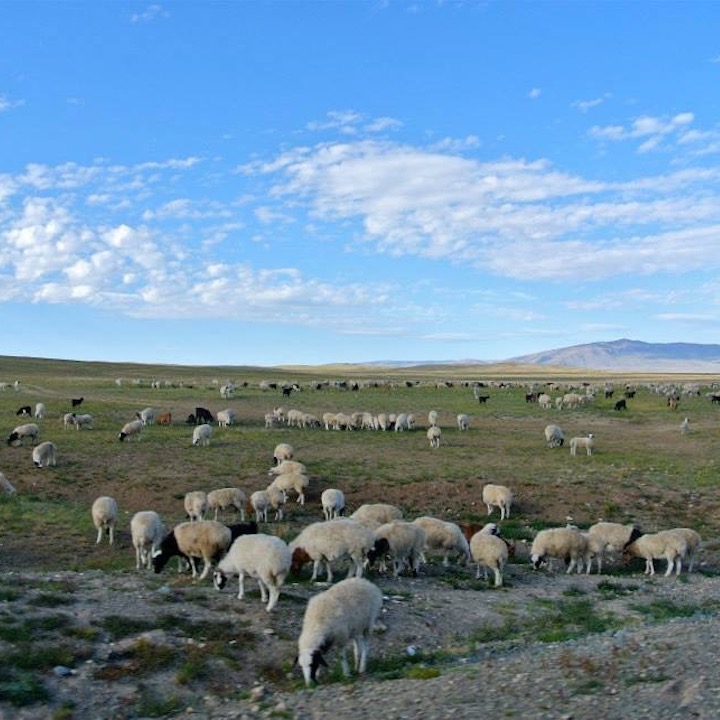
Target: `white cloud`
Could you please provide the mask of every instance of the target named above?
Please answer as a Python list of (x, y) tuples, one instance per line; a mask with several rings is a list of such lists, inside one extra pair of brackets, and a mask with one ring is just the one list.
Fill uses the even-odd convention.
[(576, 101), (570, 105), (584, 113), (591, 109), (599, 106), (611, 97), (611, 93), (606, 93), (601, 96), (593, 99)]
[(528, 93), (528, 97), (532, 99), (536, 99), (539, 98), (542, 93), (541, 89), (537, 88), (532, 88)]
[(593, 126), (587, 133), (592, 137), (605, 140), (618, 141), (633, 139), (642, 139), (638, 152), (648, 152), (661, 146), (662, 142), (670, 136), (677, 136), (677, 141), (687, 134), (686, 127), (694, 122), (694, 114), (690, 112), (683, 112), (668, 118), (663, 118), (648, 116), (641, 116), (633, 120), (631, 124), (627, 127), (617, 125), (601, 126)]
[(150, 4), (142, 13), (133, 13), (130, 17), (131, 23), (151, 22), (159, 18), (166, 18), (170, 17), (170, 13), (164, 10), (162, 6), (158, 4)]
[(0, 113), (9, 111), (10, 110), (24, 105), (24, 100), (11, 100), (4, 95), (0, 95)]

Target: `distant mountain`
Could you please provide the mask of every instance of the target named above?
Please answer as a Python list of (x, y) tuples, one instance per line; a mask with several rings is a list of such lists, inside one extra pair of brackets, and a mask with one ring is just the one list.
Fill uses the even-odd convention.
[(626, 339), (620, 339), (613, 341), (592, 343), (561, 348), (528, 355), (510, 358), (505, 362), (575, 367), (601, 370), (716, 373), (720, 373), (720, 344), (670, 343), (648, 343)]

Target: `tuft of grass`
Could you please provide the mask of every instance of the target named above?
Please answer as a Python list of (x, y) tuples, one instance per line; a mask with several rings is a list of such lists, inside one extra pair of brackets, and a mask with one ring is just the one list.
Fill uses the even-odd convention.
[(147, 688), (142, 688), (136, 701), (133, 708), (136, 716), (152, 718), (169, 717), (180, 714), (186, 705), (181, 698), (174, 694), (165, 695)]
[(646, 604), (632, 604), (631, 608), (655, 621), (659, 622), (680, 617), (691, 617), (702, 610), (698, 605), (678, 604), (671, 600), (663, 599), (659, 599)]
[(40, 680), (33, 674), (14, 667), (7, 666), (4, 662), (0, 662), (0, 702), (6, 702), (16, 707), (22, 707), (47, 702), (51, 696)]

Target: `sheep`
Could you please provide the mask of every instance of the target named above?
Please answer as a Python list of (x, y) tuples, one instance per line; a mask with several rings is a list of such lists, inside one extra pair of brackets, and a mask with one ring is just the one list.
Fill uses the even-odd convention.
[(11, 495), (16, 495), (16, 490), (14, 487), (2, 472), (0, 472), (0, 489), (4, 490), (6, 494)]
[(592, 433), (590, 433), (585, 437), (573, 437), (570, 441), (570, 455), (575, 456), (578, 448), (585, 448), (588, 456), (592, 455), (594, 447), (594, 437)]
[(16, 412), (16, 416), (30, 416), (32, 413), (32, 407), (29, 405), (24, 405), (19, 408)]
[(55, 444), (49, 441), (45, 441), (35, 446), (32, 451), (32, 460), (35, 467), (39, 468), (43, 467), (56, 466), (57, 462), (57, 449)]
[(380, 544), (368, 552), (368, 564), (372, 565), (377, 559), (385, 557), (391, 559), (393, 566), (393, 575), (396, 579), (406, 563), (409, 567), (412, 575), (416, 576), (420, 567), (426, 542), (426, 534), (422, 527), (413, 523), (402, 520), (395, 520), (376, 527), (375, 532), (380, 541), (387, 540), (387, 548)]
[(151, 425), (155, 423), (155, 410), (151, 407), (147, 407), (140, 411), (141, 412), (136, 413), (136, 417), (142, 421), (143, 425)]
[(312, 597), (307, 604), (303, 619), (302, 630), (298, 640), (297, 664), (301, 667), (306, 685), (316, 682), (320, 665), (328, 666), (323, 654), (334, 645), (338, 648), (343, 672), (347, 676), (351, 673), (347, 659), (347, 647), (352, 641), (354, 653), (354, 670), (361, 675), (366, 669), (369, 635), (376, 623), (382, 608), (382, 592), (373, 583), (361, 578), (349, 578)]
[(207, 409), (203, 407), (196, 407), (194, 414), (195, 422), (198, 424), (211, 424), (214, 420), (212, 413)]
[(562, 447), (565, 440), (563, 431), (558, 425), (550, 424), (546, 426), (544, 431), (547, 447), (552, 448)]
[(292, 460), (283, 460), (277, 465), (269, 470), (269, 475), (275, 475), (295, 473), (307, 474), (306, 466), (300, 462)]
[(283, 520), (283, 510), (286, 500), (286, 496), (285, 492), (271, 485), (264, 490), (259, 490), (252, 493), (250, 499), (250, 504), (254, 511), (257, 522), (263, 521), (268, 523), (268, 511), (271, 509), (275, 510), (275, 520)]
[(449, 564), (449, 554), (453, 552), (458, 554), (465, 561), (470, 560), (470, 551), (468, 542), (459, 526), (455, 523), (428, 516), (416, 517), (412, 522), (423, 529), (426, 537), (425, 550), (441, 550), (443, 554), (443, 564), (446, 568)]
[(685, 539), (687, 546), (687, 551), (686, 556), (688, 560), (688, 566), (687, 571), (692, 572), (694, 567), (695, 559), (695, 555), (701, 543), (701, 536), (693, 529), (680, 527), (682, 528), (674, 528), (668, 531), (677, 535)]
[(667, 562), (665, 577), (669, 577), (675, 570), (676, 575), (680, 574), (682, 567), (682, 560), (688, 553), (688, 543), (684, 534), (670, 530), (655, 533), (642, 535), (633, 541), (627, 544), (623, 550), (623, 560), (627, 561), (633, 557), (640, 557), (645, 559), (645, 574), (655, 575), (654, 559), (664, 558)]
[(35, 404), (34, 417), (36, 419), (44, 419), (46, 410), (44, 403), (40, 402)]
[(325, 520), (331, 520), (343, 515), (345, 507), (345, 499), (344, 494), (340, 489), (328, 488), (321, 495), (321, 502)]
[(466, 414), (462, 413), (457, 415), (456, 420), (457, 426), (459, 431), (465, 431), (469, 429), (470, 421), (470, 417)]
[(473, 561), (477, 564), (476, 579), (480, 579), (480, 568), (484, 568), (484, 576), (487, 581), (487, 570), (491, 569), (494, 574), (494, 587), (500, 587), (503, 583), (503, 570), (508, 561), (509, 551), (507, 543), (501, 538), (492, 532), (493, 528), (486, 528), (472, 535), (469, 545), (470, 553)]
[(7, 438), (7, 445), (16, 447), (23, 444), (25, 438), (29, 438), (34, 446), (37, 443), (40, 431), (38, 425), (33, 423), (28, 423), (15, 427), (14, 429)]
[(152, 555), (158, 550), (163, 537), (163, 523), (157, 512), (149, 510), (136, 512), (133, 516), (130, 524), (132, 541), (136, 557), (136, 569), (150, 568)]
[(615, 402), (614, 406), (614, 410), (616, 411), (620, 411), (627, 410), (627, 403), (625, 398), (622, 398)]
[(251, 577), (257, 579), (260, 590), (262, 602), (267, 602), (266, 611), (271, 612), (278, 601), (281, 588), (291, 568), (292, 556), (288, 545), (280, 538), (265, 534), (252, 534), (239, 537), (233, 542), (227, 554), (220, 561), (213, 575), (213, 583), (218, 592), (224, 587), (229, 576), (239, 575), (239, 586), (238, 599), (244, 599), (244, 579), (246, 574)]
[(546, 393), (541, 393), (538, 397), (537, 402), (540, 407), (545, 410), (550, 410), (552, 407), (552, 398)]
[(428, 414), (428, 421), (430, 426), (437, 426), (438, 424), (438, 412), (435, 410), (431, 410)]
[(531, 550), (531, 560), (536, 570), (549, 558), (560, 558), (565, 559), (569, 557), (569, 562), (566, 573), (571, 573), (575, 568), (578, 573), (582, 571), (588, 551), (588, 540), (575, 528), (562, 527), (546, 529), (539, 531), (532, 543)]
[(307, 475), (300, 473), (284, 473), (279, 475), (272, 481), (271, 486), (283, 491), (287, 494), (291, 491), (297, 494), (296, 502), (303, 506), (305, 502), (305, 492), (309, 485), (309, 479)]
[(597, 534), (592, 534), (588, 531), (580, 531), (583, 536), (587, 539), (588, 549), (586, 556), (587, 567), (585, 572), (589, 575), (591, 571), (593, 558), (595, 559), (597, 568), (597, 573), (601, 575), (602, 569), (602, 563), (606, 549), (606, 544), (603, 538)]
[(442, 431), (440, 427), (434, 425), (429, 427), (427, 431), (427, 436), (431, 448), (439, 448), (441, 439)]
[(246, 495), (241, 489), (234, 487), (228, 487), (210, 491), (207, 495), (207, 510), (215, 512), (214, 520), (217, 520), (219, 511), (224, 511), (234, 507), (236, 512), (240, 513), (241, 521), (245, 521), (245, 515)]
[(501, 521), (510, 517), (510, 512), (513, 499), (512, 491), (507, 486), (489, 483), (483, 487), (482, 494), (482, 502), (487, 506), (487, 514), (490, 515), (493, 507), (497, 507), (501, 513)]
[(107, 533), (110, 545), (114, 544), (114, 532), (118, 517), (118, 507), (116, 502), (112, 497), (106, 496), (101, 496), (94, 501), (91, 508), (91, 514), (94, 525), (97, 530), (97, 535), (96, 544), (100, 544), (103, 533)]
[(681, 424), (680, 425), (680, 432), (684, 435), (688, 433), (690, 429), (690, 426), (688, 417), (685, 417)]
[(590, 537), (597, 537), (602, 540), (604, 547), (603, 555), (612, 554), (621, 554), (626, 545), (630, 544), (642, 534), (638, 528), (632, 525), (628, 525), (612, 522), (602, 521), (602, 520), (589, 527), (587, 532)]
[(400, 432), (405, 431), (410, 429), (408, 419), (408, 415), (404, 413), (401, 413), (396, 416), (394, 428), (395, 432)]
[(71, 413), (72, 417), (72, 423), (75, 427), (78, 432), (82, 427), (92, 428), (93, 421), (94, 417), (90, 414), (81, 414)]
[(208, 495), (203, 491), (190, 491), (185, 494), (184, 499), (184, 507), (186, 514), (191, 522), (202, 520), (208, 509)]
[(401, 509), (394, 505), (383, 503), (377, 503), (373, 504), (364, 504), (357, 508), (350, 516), (350, 518), (374, 528), (379, 525), (403, 518), (403, 513)]
[(273, 454), (273, 460), (275, 467), (285, 460), (292, 460), (295, 452), (293, 446), (288, 443), (279, 443), (275, 448)]
[(65, 431), (74, 425), (75, 412), (69, 412), (64, 414), (63, 419), (63, 426)]
[(355, 521), (343, 517), (329, 521), (313, 523), (305, 527), (289, 545), (293, 558), (292, 572), (297, 573), (306, 562), (313, 561), (312, 581), (316, 580), (322, 563), (324, 562), (328, 584), (333, 582), (332, 562), (348, 557), (350, 561), (348, 576), (361, 577), (365, 560), (371, 551), (380, 551), (387, 548), (387, 543), (378, 544), (378, 537), (373, 530)]
[(212, 433), (212, 426), (206, 423), (198, 425), (193, 429), (192, 440), (192, 445), (196, 446), (200, 445), (205, 446), (209, 446)]
[[(185, 522), (175, 526), (161, 541), (159, 549), (153, 555), (152, 561), (154, 573), (160, 573), (172, 556), (184, 556), (188, 558), (191, 566), (193, 579), (203, 580), (208, 576), (213, 563), (226, 553), (232, 542), (232, 533), (230, 528), (223, 524), (213, 520), (202, 520), (195, 522)], [(195, 559), (200, 557), (204, 560), (203, 572), (198, 576)]]
[(227, 427), (231, 425), (236, 421), (237, 415), (235, 411), (229, 408), (217, 412), (217, 421), (219, 427)]
[(163, 426), (168, 426), (172, 425), (172, 412), (162, 413), (157, 415), (156, 420), (156, 424)]
[(78, 407), (83, 403), (84, 399), (84, 397), (79, 397), (81, 398), (72, 398), (71, 400), (71, 404), (72, 408), (74, 408)]
[(141, 437), (144, 426), (141, 420), (135, 419), (125, 424), (119, 433), (119, 441), (123, 442), (125, 439), (134, 436), (138, 442), (141, 438)]

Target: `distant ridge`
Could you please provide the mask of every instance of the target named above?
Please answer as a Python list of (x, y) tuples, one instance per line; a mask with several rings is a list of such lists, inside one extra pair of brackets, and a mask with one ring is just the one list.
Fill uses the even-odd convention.
[(720, 373), (720, 344), (670, 343), (649, 343), (627, 339), (620, 339), (614, 341), (600, 342), (578, 345), (510, 358), (504, 362), (584, 368), (602, 370), (641, 371), (650, 372), (679, 372)]

